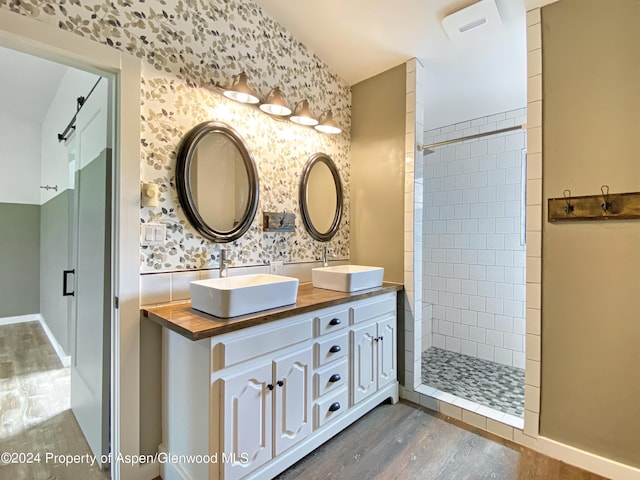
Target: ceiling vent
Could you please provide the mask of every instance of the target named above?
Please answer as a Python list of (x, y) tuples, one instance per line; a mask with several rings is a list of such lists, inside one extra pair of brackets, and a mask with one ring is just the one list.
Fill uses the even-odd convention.
[(444, 29), (452, 41), (460, 39), (471, 32), (475, 32), (481, 30), (489, 30), (488, 27), (492, 30), (496, 27), (502, 24), (501, 18), (498, 9), (494, 0), (480, 0), (474, 3), (456, 11), (444, 17), (442, 23)]

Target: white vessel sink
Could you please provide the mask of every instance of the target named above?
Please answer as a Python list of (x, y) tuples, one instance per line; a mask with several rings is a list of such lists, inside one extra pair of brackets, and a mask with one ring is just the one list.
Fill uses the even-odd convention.
[(256, 274), (194, 281), (190, 283), (191, 300), (193, 308), (218, 317), (227, 318), (243, 315), (296, 303), (299, 280), (295, 278), (277, 275), (265, 274)]
[(349, 292), (381, 286), (383, 281), (384, 268), (367, 266), (351, 265), (342, 265), (340, 266), (334, 266), (315, 268), (312, 269), (312, 283), (314, 287), (345, 292)]

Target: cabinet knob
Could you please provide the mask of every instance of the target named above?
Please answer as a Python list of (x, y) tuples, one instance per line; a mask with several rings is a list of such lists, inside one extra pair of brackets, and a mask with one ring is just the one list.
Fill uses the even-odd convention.
[(278, 386), (281, 387), (284, 385), (284, 380), (278, 380), (277, 383)]
[(328, 410), (331, 412), (333, 412), (338, 410), (342, 407), (341, 406), (339, 402), (335, 402), (331, 404)]
[(339, 373), (336, 373), (330, 376), (332, 377), (329, 378), (329, 382), (333, 383), (337, 382), (341, 380), (341, 377)]
[(382, 335), (379, 337), (380, 341), (383, 341), (383, 336)]
[(329, 352), (334, 353), (340, 352), (341, 350), (341, 349), (340, 345), (334, 345), (330, 347)]
[(380, 338), (379, 337), (376, 337), (373, 339), (376, 343), (379, 342)]
[(273, 384), (268, 384), (267, 387), (267, 389), (271, 390), (275, 389), (274, 388)]
[(338, 318), (334, 318), (330, 320), (329, 325), (333, 326), (341, 324), (341, 320)]

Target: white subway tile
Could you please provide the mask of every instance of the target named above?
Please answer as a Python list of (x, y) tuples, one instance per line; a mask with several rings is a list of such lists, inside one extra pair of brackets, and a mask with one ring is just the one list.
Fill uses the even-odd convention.
[(453, 323), (449, 321), (445, 320), (436, 320), (437, 325), (438, 333), (442, 335), (451, 336), (453, 335)]
[(198, 271), (193, 271), (191, 272), (187, 271), (185, 272), (175, 272), (171, 273), (171, 301), (175, 301), (186, 300), (190, 298), (190, 282), (201, 279)]
[[(453, 267), (453, 276), (456, 278), (464, 279), (468, 279), (469, 277), (470, 266), (467, 264), (454, 264)], [(463, 293), (465, 289), (464, 285), (464, 281), (463, 283)]]
[(454, 217), (457, 219), (468, 219), (470, 216), (470, 205), (468, 204), (463, 204), (461, 205), (455, 205), (454, 210)]
[(447, 278), (446, 281), (446, 288), (448, 292), (457, 293), (461, 293), (461, 281), (460, 279), (452, 278)]
[(473, 158), (463, 159), (463, 169), (464, 173), (469, 174), (477, 173), (480, 168), (480, 161), (483, 159), (480, 157), (471, 157)]
[(460, 353), (461, 344), (460, 343), (460, 339), (459, 339), (452, 337), (447, 336), (445, 339), (446, 350), (451, 351), (456, 353)]
[(476, 204), (480, 201), (479, 199), (480, 189), (478, 188), (469, 188), (464, 190), (463, 191), (463, 203), (468, 204)]
[(474, 357), (477, 357), (477, 343), (473, 341), (465, 340), (461, 340), (461, 353), (467, 355)]
[[(455, 156), (457, 160), (462, 160), (470, 157), (470, 144), (465, 142), (456, 145), (456, 149)], [(458, 172), (462, 174), (462, 171)]]
[(502, 314), (504, 311), (504, 301), (500, 299), (494, 298), (486, 298), (486, 312), (496, 314)]
[(512, 251), (504, 250), (496, 251), (496, 265), (501, 266), (509, 267), (513, 266), (514, 262), (514, 256)]
[(465, 249), (469, 248), (469, 235), (463, 234), (458, 234), (454, 235), (454, 248), (461, 249)]
[(512, 351), (501, 347), (495, 347), (495, 361), (500, 364), (512, 366), (513, 362)]
[(478, 265), (470, 265), (469, 268), (469, 278), (473, 280), (485, 280), (486, 278), (486, 266)]
[(497, 166), (497, 154), (492, 154), (482, 157), (479, 161), (479, 172), (490, 172), (496, 170)]
[(515, 317), (522, 317), (524, 308), (523, 302), (516, 301), (510, 300), (504, 300), (503, 304), (504, 308), (504, 314)]
[(484, 187), (488, 185), (488, 172), (477, 172), (470, 175), (470, 187)]
[(478, 289), (478, 282), (474, 280), (462, 280), (461, 287), (461, 291), (466, 295), (472, 295), (474, 296), (479, 294)]
[(469, 295), (456, 293), (453, 300), (454, 307), (461, 309), (465, 309), (465, 310), (469, 308)]
[(462, 263), (469, 265), (472, 265), (477, 263), (478, 256), (478, 251), (473, 249), (464, 249), (461, 253), (461, 257)]
[(468, 325), (472, 326), (476, 326), (477, 324), (478, 312), (475, 312), (467, 309), (463, 309), (465, 310), (462, 310), (462, 323)]
[(463, 191), (461, 190), (455, 190), (453, 191), (448, 191), (447, 194), (447, 204), (449, 205), (462, 204), (463, 202)]
[(454, 263), (462, 263), (461, 253), (461, 249), (457, 249), (449, 248), (447, 251), (447, 262)]
[(485, 312), (486, 305), (484, 297), (476, 296), (470, 296), (469, 301), (469, 309), (474, 311), (481, 312)]
[(495, 266), (487, 266), (487, 280), (491, 282), (505, 282), (505, 267)]
[(454, 326), (454, 336), (459, 339), (469, 340), (469, 326), (460, 323), (456, 323)]
[(444, 349), (445, 349), (446, 345), (446, 338), (445, 336), (440, 334), (434, 333), (433, 336), (433, 346), (437, 348)]
[(493, 346), (485, 344), (478, 344), (478, 357), (489, 361), (494, 361), (494, 352), (495, 348)]
[(525, 318), (521, 317), (517, 318), (513, 318), (514, 333), (522, 335), (526, 335), (526, 322)]
[(442, 248), (452, 249), (454, 244), (454, 239), (453, 235), (449, 234), (441, 234), (443, 235), (439, 235), (439, 246)]
[(486, 336), (487, 344), (494, 346), (501, 347), (503, 346), (504, 336), (503, 332), (500, 332), (495, 330), (487, 329), (486, 332)]
[(492, 218), (485, 218), (479, 219), (478, 226), (478, 233), (492, 234), (496, 232), (496, 219)]
[(479, 296), (488, 297), (495, 297), (495, 283), (491, 281), (477, 281), (477, 291)]
[(495, 297), (507, 300), (514, 300), (514, 285), (506, 283), (496, 283)]
[(506, 117), (506, 113), (499, 113), (497, 114), (492, 115), (486, 118), (488, 123), (494, 122), (497, 122), (505, 119)]
[(510, 218), (495, 218), (495, 232), (497, 233), (508, 234), (516, 232), (516, 227), (514, 219)]
[(464, 218), (462, 221), (462, 232), (465, 234), (474, 234), (478, 232), (478, 220), (475, 218)]
[(517, 267), (505, 267), (505, 280), (507, 283), (518, 284), (524, 284), (524, 271), (525, 269)]
[(455, 160), (457, 161), (453, 161), (447, 162), (447, 174), (450, 175), (459, 175), (464, 173), (464, 162), (461, 160)]
[(501, 201), (495, 201), (497, 202), (492, 202), (487, 205), (487, 213), (489, 217), (506, 217), (506, 206), (507, 202)]
[(493, 234), (487, 235), (487, 250), (504, 250), (504, 234), (497, 234)]
[(513, 366), (519, 368), (524, 369), (525, 367), (526, 361), (524, 352), (518, 352), (514, 351), (513, 354)]
[(491, 250), (478, 250), (478, 264), (488, 266), (495, 265), (495, 252)]
[(441, 291), (440, 293), (439, 291), (438, 301), (440, 304), (446, 307), (452, 307), (453, 305), (453, 293), (449, 292)]
[(160, 274), (140, 275), (140, 305), (149, 305), (171, 302), (171, 278), (169, 273), (162, 273)]
[(524, 352), (524, 336), (511, 333), (504, 333), (504, 346), (509, 349), (520, 352)]
[(483, 234), (470, 234), (470, 248), (475, 249), (482, 250), (487, 249), (487, 235)]
[(496, 186), (489, 186), (485, 187), (480, 187), (477, 189), (478, 195), (477, 202), (492, 202), (497, 200), (497, 191)]

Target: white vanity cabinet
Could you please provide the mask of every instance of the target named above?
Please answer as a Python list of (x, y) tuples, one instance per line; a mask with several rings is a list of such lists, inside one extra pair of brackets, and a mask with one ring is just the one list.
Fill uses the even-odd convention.
[[(272, 478), (328, 440), (386, 399), (398, 400), (396, 332), (396, 292), (395, 288), (316, 310), (309, 308), (288, 317), (195, 341), (167, 329), (163, 333), (164, 386), (163, 391), (163, 443), (160, 449), (178, 460), (160, 465), (163, 479), (224, 480)], [(209, 459), (208, 463), (186, 461), (193, 454)]]
[(300, 350), (248, 369), (219, 378), (221, 402), (216, 405), (214, 400), (212, 415), (219, 411), (223, 427), (220, 431), (224, 455), (224, 479), (239, 479), (302, 440), (311, 433), (311, 385), (312, 353), (310, 348), (305, 347)]

